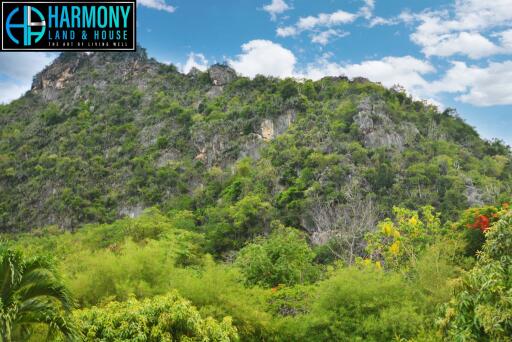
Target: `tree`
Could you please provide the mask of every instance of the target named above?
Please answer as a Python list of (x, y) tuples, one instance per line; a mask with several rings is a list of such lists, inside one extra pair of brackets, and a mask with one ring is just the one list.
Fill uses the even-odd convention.
[(325, 244), (336, 258), (343, 260), (350, 265), (354, 263), (357, 257), (361, 255), (364, 249), (363, 241), (365, 234), (373, 230), (377, 221), (377, 211), (371, 199), (363, 199), (350, 188), (345, 194), (348, 199), (347, 203), (343, 204), (332, 202), (327, 202), (319, 197), (312, 201), (310, 212), (313, 224), (313, 229), (310, 229), (311, 238), (314, 244)]
[(42, 324), (47, 326), (49, 338), (56, 336), (59, 332), (67, 338), (72, 339), (77, 336), (77, 332), (69, 315), (74, 303), (66, 288), (60, 280), (50, 261), (46, 258), (25, 259), (20, 251), (4, 250), (0, 252), (0, 275), (1, 287), (0, 320), (1, 341), (6, 342), (24, 340), (31, 335), (33, 326)]
[(76, 314), (86, 341), (211, 341), (220, 341), (224, 342), (235, 341), (239, 339), (236, 329), (232, 326), (231, 317), (225, 317), (220, 323), (210, 317), (206, 318), (201, 317), (198, 310), (174, 291), (164, 296), (159, 296), (141, 301), (132, 298), (125, 302), (111, 302), (101, 308), (95, 307), (88, 309), (77, 311)]
[(486, 231), (486, 241), (480, 254), (476, 266), (463, 277), (459, 291), (446, 307), (445, 316), (440, 325), (447, 339), (457, 341), (509, 341), (512, 334), (512, 214), (508, 213)]
[(293, 285), (301, 283), (306, 283), (314, 279), (317, 273), (313, 265), (314, 254), (307, 243), (303, 235), (297, 230), (279, 225), (269, 237), (264, 239), (260, 238), (253, 243), (248, 245), (241, 250), (237, 258), (236, 263), (245, 276), (248, 283), (253, 285), (257, 284), (265, 286), (276, 286), (280, 284), (289, 285)]
[(424, 252), (426, 248), (434, 243), (439, 235), (441, 229), (440, 215), (434, 211), (434, 207), (426, 206), (419, 212), (403, 208), (394, 207), (393, 212), (395, 217), (394, 221), (388, 218), (378, 224), (378, 230), (367, 234), (365, 238), (366, 242), (366, 251), (370, 261), (382, 262), (387, 269), (393, 269), (398, 270), (404, 267), (414, 266), (419, 256)]

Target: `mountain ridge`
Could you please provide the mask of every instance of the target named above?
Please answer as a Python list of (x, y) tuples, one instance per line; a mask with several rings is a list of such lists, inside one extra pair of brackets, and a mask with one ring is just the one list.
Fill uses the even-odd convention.
[[(501, 143), (481, 140), (475, 131), (450, 111), (440, 113), (436, 108), (414, 100), (399, 90), (386, 88), (362, 78), (328, 77), (318, 81), (285, 79), (258, 76), (252, 79), (239, 76), (227, 66), (216, 65), (204, 72), (196, 70), (185, 75), (172, 66), (162, 64), (148, 57), (143, 48), (134, 53), (64, 53), (34, 78), (32, 89), (22, 98), (0, 108), (1, 137), (0, 144), (0, 189), (5, 195), (0, 204), (0, 229), (4, 231), (21, 230), (49, 225), (75, 229), (88, 222), (111, 222), (122, 215), (135, 216), (144, 208), (155, 205), (167, 210), (178, 208), (191, 210), (206, 230), (213, 219), (207, 215), (208, 208), (235, 204), (256, 193), (260, 201), (270, 205), (269, 216), (310, 232), (318, 230), (315, 215), (330, 215), (326, 209), (315, 212), (313, 202), (318, 199), (328, 207), (343, 213), (352, 205), (373, 202), (376, 217), (382, 217), (395, 205), (434, 205), (449, 219), (461, 209), (494, 201), (510, 190), (512, 169), (509, 149)], [(258, 179), (258, 188), (240, 181), (236, 170), (245, 162), (251, 164), (248, 177)], [(270, 223), (256, 218), (243, 231), (252, 237), (252, 227), (261, 224), (264, 232)], [(356, 188), (362, 193), (353, 199), (348, 194)], [(234, 192), (229, 200), (225, 198), (227, 190)], [(271, 174), (257, 175), (262, 168)]]

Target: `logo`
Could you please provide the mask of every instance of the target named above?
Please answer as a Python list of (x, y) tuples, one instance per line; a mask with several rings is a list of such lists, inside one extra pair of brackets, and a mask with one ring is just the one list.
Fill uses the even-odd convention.
[(1, 50), (6, 51), (96, 51), (100, 50), (109, 51), (132, 51), (136, 49), (136, 5), (135, 0), (118, 1), (52, 1), (37, 0), (33, 1), (5, 1), (1, 1)]
[[(6, 31), (9, 38), (17, 45), (19, 45), (21, 39), (15, 37), (23, 37), (23, 46), (31, 46), (34, 37), (36, 43), (42, 39), (46, 28), (46, 24), (43, 15), (38, 9), (31, 6), (20, 6), (12, 10), (8, 16), (5, 25)], [(23, 22), (20, 24), (13, 23), (13, 19), (21, 10), (23, 14)], [(39, 18), (39, 22), (32, 21), (33, 13)]]

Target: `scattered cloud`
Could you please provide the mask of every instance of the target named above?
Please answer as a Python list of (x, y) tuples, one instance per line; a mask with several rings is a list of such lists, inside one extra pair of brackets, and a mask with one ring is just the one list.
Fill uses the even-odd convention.
[(302, 17), (293, 25), (277, 27), (276, 32), (277, 36), (282, 37), (292, 37), (297, 36), (304, 32), (311, 32), (310, 37), (312, 43), (326, 45), (330, 42), (331, 38), (348, 36), (348, 33), (335, 28), (343, 25), (352, 23), (359, 18), (363, 18), (369, 21), (382, 22), (386, 19), (374, 17), (375, 0), (363, 0), (363, 5), (357, 13), (351, 13), (340, 9), (340, 10), (330, 13), (321, 13), (313, 16)]
[(482, 107), (497, 105), (512, 105), (512, 66), (512, 61), (499, 62), (490, 63), (485, 67), (469, 66), (464, 62), (453, 62), (452, 66), (441, 79), (433, 83), (428, 87), (430, 92), (435, 93), (451, 93), (458, 94), (457, 99), (462, 102)]
[(373, 12), (375, 8), (375, 0), (364, 0), (364, 5), (360, 10), (360, 15), (366, 19), (370, 20), (373, 16)]
[(357, 17), (356, 15), (342, 10), (339, 10), (330, 14), (322, 13), (317, 16), (312, 16), (304, 17), (300, 18), (297, 24), (297, 28), (300, 30), (312, 30), (319, 27), (330, 27), (342, 24), (350, 23), (354, 21)]
[(512, 52), (509, 47), (497, 45), (491, 38), (500, 30), (509, 27), (512, 19), (512, 8), (510, 0), (495, 0), (491, 1), (471, 0), (457, 0), (452, 8), (448, 10), (428, 11), (412, 15), (408, 18), (419, 23), (411, 37), (412, 41), (421, 47), (424, 54), (428, 56), (437, 56), (446, 57), (456, 55), (465, 55), (472, 59), (478, 59), (497, 54), (507, 54)]
[(259, 74), (268, 76), (285, 77), (293, 76), (296, 60), (295, 55), (289, 50), (284, 48), (280, 45), (268, 40), (252, 40), (242, 46), (242, 54), (238, 55), (235, 59), (228, 60), (228, 64), (232, 67), (239, 73), (245, 76), (253, 77)]
[(24, 84), (17, 84), (10, 81), (0, 81), (0, 88), (2, 91), (0, 94), (0, 103), (7, 103), (18, 98), (30, 89), (30, 85)]
[(137, 3), (142, 6), (147, 7), (153, 9), (165, 11), (169, 13), (173, 13), (176, 11), (176, 7), (170, 5), (165, 2), (165, 0), (139, 0)]
[(436, 56), (445, 57), (452, 56), (456, 54), (462, 54), (474, 59), (478, 59), (496, 54), (501, 52), (503, 48), (501, 48), (479, 33), (475, 32), (461, 32), (459, 33), (449, 34), (437, 37), (435, 42), (431, 43), (426, 41), (415, 40), (424, 46), (423, 51), (427, 56)]
[(271, 20), (276, 20), (277, 16), (278, 15), (282, 13), (291, 9), (291, 7), (283, 0), (271, 0), (273, 1), (269, 4), (264, 6), (263, 10), (267, 12), (271, 15)]
[(294, 36), (298, 34), (298, 30), (293, 26), (289, 26), (285, 27), (278, 27), (276, 31), (277, 36), (283, 37), (287, 37)]
[(208, 61), (204, 55), (200, 53), (190, 53), (186, 62), (182, 69), (183, 72), (187, 74), (188, 73), (194, 68), (203, 71), (207, 70), (208, 66)]
[(33, 76), (47, 65), (53, 61), (53, 60), (58, 54), (25, 52), (11, 52), (7, 53), (0, 53), (0, 75), (17, 80), (30, 80), (31, 82)]
[(332, 38), (338, 37), (338, 38), (347, 36), (350, 33), (339, 30), (329, 29), (328, 30), (312, 34), (311, 39), (312, 43), (317, 43), (323, 45), (327, 45)]
[(31, 87), (33, 76), (42, 70), (46, 65), (50, 64), (57, 55), (58, 54), (42, 53), (33, 53), (14, 52), (10, 53), (4, 53), (0, 54), (0, 89), (3, 89), (0, 93), (0, 103), (6, 103), (18, 98)]
[(325, 45), (329, 42), (329, 38), (337, 36), (339, 31), (332, 29), (335, 27), (355, 21), (357, 19), (358, 15), (341, 10), (331, 13), (322, 13), (316, 16), (301, 17), (295, 25), (282, 27), (277, 28), (276, 34), (281, 37), (285, 37), (296, 36), (306, 31), (312, 32), (311, 38), (313, 43), (317, 43)]

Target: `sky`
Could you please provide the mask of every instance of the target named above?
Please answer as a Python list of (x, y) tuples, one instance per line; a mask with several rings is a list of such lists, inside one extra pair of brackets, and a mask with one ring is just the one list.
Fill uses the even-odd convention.
[[(512, 146), (512, 0), (298, 0), (138, 0), (137, 19), (138, 43), (147, 49), (149, 55), (162, 62), (175, 64), (183, 73), (194, 67), (204, 70), (213, 63), (228, 63), (240, 74), (251, 77), (257, 74), (288, 77), (319, 79), (325, 76), (345, 75), (351, 77), (361, 76), (389, 87), (399, 84), (417, 99), (424, 99), (443, 108), (456, 108), (459, 114), (486, 139), (499, 138)], [(30, 88), (32, 77), (55, 58), (56, 54), (30, 53), (0, 53), (0, 102), (5, 103), (17, 98)]]

